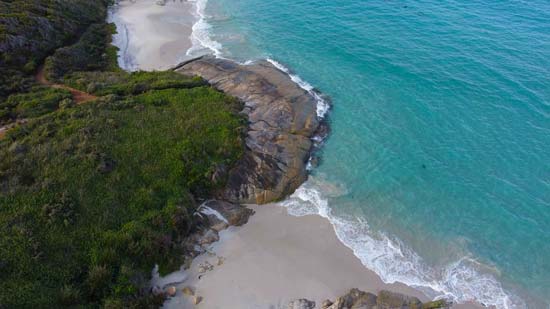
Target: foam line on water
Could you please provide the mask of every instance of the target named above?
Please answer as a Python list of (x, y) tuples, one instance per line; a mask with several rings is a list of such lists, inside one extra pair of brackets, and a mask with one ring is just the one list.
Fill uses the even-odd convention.
[(220, 57), (222, 53), (222, 45), (218, 42), (212, 39), (210, 34), (210, 30), (212, 27), (207, 21), (208, 16), (205, 12), (208, 0), (193, 0), (195, 7), (195, 11), (194, 14), (197, 18), (197, 22), (192, 26), (192, 30), (191, 39), (192, 45), (186, 53), (188, 56), (192, 56), (204, 49), (210, 49), (216, 57)]
[[(195, 7), (195, 13), (194, 13), (198, 20), (192, 27), (192, 31), (191, 38), (192, 46), (187, 50), (186, 55), (191, 56), (195, 55), (203, 49), (210, 49), (217, 58), (224, 58), (222, 55), (222, 44), (211, 38), (211, 33), (210, 33), (212, 26), (207, 22), (208, 16), (205, 11), (208, 0), (193, 0)], [(292, 81), (293, 81), (315, 98), (317, 103), (316, 112), (319, 119), (323, 119), (329, 110), (330, 109), (330, 105), (315, 89), (312, 85), (302, 79), (297, 75), (292, 73), (288, 68), (271, 58), (267, 58), (266, 60), (275, 66), (275, 67), (289, 75)], [(255, 62), (251, 60), (241, 63), (246, 65)]]
[(265, 59), (275, 66), (275, 67), (289, 75), (292, 81), (299, 85), (303, 89), (307, 92), (314, 97), (317, 103), (317, 107), (316, 112), (317, 112), (317, 116), (321, 119), (325, 117), (330, 108), (330, 104), (319, 94), (312, 85), (302, 79), (297, 75), (292, 73), (289, 69), (280, 63), (270, 58)]
[[(465, 257), (440, 270), (434, 269), (424, 263), (421, 257), (398, 240), (381, 233), (376, 235), (372, 234), (366, 221), (359, 218), (344, 218), (333, 215), (326, 198), (320, 192), (327, 194), (338, 192), (342, 188), (332, 187), (324, 182), (322, 190), (318, 187), (320, 183), (312, 177), (309, 181), (302, 185), (296, 192), (280, 205), (286, 207), (289, 213), (296, 216), (311, 215), (319, 215), (326, 218), (331, 222), (340, 241), (351, 249), (366, 267), (376, 272), (385, 283), (401, 282), (438, 297), (446, 297), (458, 302), (476, 301), (488, 305), (493, 305), (499, 308), (526, 308), (525, 303), (517, 297), (506, 292), (498, 281), (490, 274), (482, 273), (475, 268), (482, 265), (470, 257)], [(207, 0), (194, 0), (198, 21), (193, 25), (191, 38), (192, 46), (187, 52), (187, 56), (192, 56), (205, 49), (211, 50), (216, 57), (222, 58), (222, 44), (212, 39), (210, 32), (212, 27), (207, 21), (208, 17), (205, 12)], [(318, 93), (312, 85), (302, 79), (280, 63), (268, 57), (266, 60), (285, 73), (298, 85), (313, 96), (317, 102), (317, 116), (322, 120), (330, 109), (330, 104)], [(249, 64), (255, 62), (249, 60), (242, 64)]]
[(373, 233), (365, 219), (350, 217), (345, 217), (334, 215), (328, 203), (328, 198), (345, 194), (345, 189), (340, 186), (336, 186), (325, 181), (317, 176), (313, 176), (286, 200), (279, 204), (286, 208), (288, 213), (295, 216), (314, 215), (319, 215), (329, 220), (333, 226), (339, 240), (353, 251), (366, 267), (376, 272), (385, 283), (391, 283), (400, 282), (416, 288), (435, 298), (448, 298), (456, 302), (463, 302), (474, 301), (499, 308), (526, 308), (526, 304), (518, 297), (505, 291), (501, 284), (492, 274), (481, 271), (488, 268), (468, 255), (450, 264), (442, 269), (436, 269), (426, 264), (420, 256), (404, 244), (400, 240), (382, 233)]

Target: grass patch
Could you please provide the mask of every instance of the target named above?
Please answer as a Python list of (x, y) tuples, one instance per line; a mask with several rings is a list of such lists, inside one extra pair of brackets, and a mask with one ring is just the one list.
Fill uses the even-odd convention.
[(242, 154), (242, 133), (245, 123), (233, 113), (239, 108), (238, 102), (208, 87), (197, 87), (190, 89), (153, 90), (140, 95), (116, 98), (109, 96), (88, 104), (51, 113), (9, 132), (7, 138), (0, 142), (0, 274), (0, 303), (7, 307), (54, 306), (63, 304), (100, 305), (106, 304), (127, 306), (158, 301), (143, 289), (154, 264), (158, 263), (162, 271), (178, 269), (183, 251), (178, 244), (193, 228), (192, 214), (195, 208), (194, 196), (206, 196), (224, 183), (212, 183), (210, 177), (217, 164), (232, 165)]
[(29, 92), (11, 95), (5, 102), (0, 102), (0, 123), (6, 123), (16, 119), (38, 117), (56, 110), (58, 109), (61, 102), (69, 103), (73, 101), (69, 91), (62, 89), (57, 89), (41, 86), (32, 87)]

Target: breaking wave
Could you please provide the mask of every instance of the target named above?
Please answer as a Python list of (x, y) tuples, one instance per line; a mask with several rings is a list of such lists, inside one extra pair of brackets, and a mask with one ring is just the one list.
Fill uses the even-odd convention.
[(376, 272), (385, 283), (391, 283), (400, 282), (416, 288), (435, 298), (447, 298), (457, 302), (465, 302), (472, 301), (499, 308), (526, 308), (526, 304), (519, 298), (505, 291), (499, 281), (491, 274), (483, 271), (489, 268), (468, 255), (439, 270), (426, 264), (420, 256), (404, 244), (400, 240), (380, 232), (375, 232), (370, 229), (368, 223), (363, 218), (337, 216), (333, 214), (328, 202), (328, 198), (344, 195), (346, 191), (344, 187), (328, 183), (318, 176), (311, 176), (294, 194), (279, 204), (287, 209), (288, 213), (295, 216), (314, 215), (322, 216), (330, 221), (340, 241), (352, 250), (361, 261), (364, 266)]

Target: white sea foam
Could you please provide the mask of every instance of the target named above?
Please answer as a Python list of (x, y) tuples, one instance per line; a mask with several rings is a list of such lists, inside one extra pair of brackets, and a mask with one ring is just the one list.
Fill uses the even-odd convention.
[(211, 38), (210, 30), (212, 26), (206, 21), (208, 17), (205, 11), (208, 0), (193, 0), (195, 7), (195, 13), (194, 13), (198, 20), (192, 27), (192, 32), (191, 37), (192, 47), (185, 53), (189, 56), (193, 56), (197, 53), (204, 49), (210, 49), (216, 57), (220, 57), (222, 53), (222, 45), (216, 41)]
[(318, 93), (312, 85), (305, 81), (301, 79), (298, 75), (294, 74), (286, 67), (280, 63), (270, 58), (267, 58), (267, 61), (274, 65), (275, 67), (289, 75), (292, 81), (299, 85), (303, 89), (307, 92), (314, 97), (317, 103), (317, 116), (321, 119), (325, 117), (330, 108), (330, 104)]
[(340, 241), (351, 249), (366, 267), (376, 272), (385, 283), (401, 282), (419, 289), (432, 297), (438, 298), (445, 297), (457, 302), (475, 301), (500, 308), (526, 308), (526, 304), (519, 298), (505, 291), (502, 286), (494, 276), (487, 272), (483, 272), (487, 267), (469, 257), (465, 257), (448, 265), (443, 269), (436, 269), (426, 264), (421, 257), (397, 239), (388, 236), (382, 233), (373, 232), (364, 219), (334, 215), (328, 203), (328, 198), (345, 194), (345, 188), (331, 184), (317, 176), (313, 176), (292, 195), (279, 204), (287, 208), (289, 214), (296, 216), (311, 215), (319, 215), (327, 219), (331, 222)]
[[(222, 55), (222, 44), (213, 39), (212, 39), (210, 31), (212, 27), (207, 21), (208, 17), (205, 11), (208, 0), (192, 0), (195, 4), (195, 13), (194, 13), (198, 20), (193, 26), (191, 35), (192, 47), (186, 52), (187, 56), (193, 56), (198, 54), (202, 50), (207, 49), (211, 50), (216, 57), (220, 58), (224, 58)], [(282, 71), (288, 74), (292, 81), (293, 81), (315, 98), (317, 105), (316, 111), (317, 115), (320, 119), (324, 118), (330, 108), (330, 104), (318, 93), (312, 85), (303, 80), (297, 75), (290, 72), (290, 70), (280, 63), (268, 57), (266, 60)], [(248, 60), (243, 63), (245, 65), (251, 64), (255, 61)]]

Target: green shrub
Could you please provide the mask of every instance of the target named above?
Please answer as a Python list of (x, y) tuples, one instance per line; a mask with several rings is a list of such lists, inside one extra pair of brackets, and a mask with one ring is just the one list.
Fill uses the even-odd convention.
[(59, 303), (64, 306), (74, 306), (79, 304), (81, 300), (82, 295), (78, 289), (70, 285), (65, 285), (60, 289), (59, 296)]
[(71, 99), (71, 94), (68, 90), (49, 88), (51, 87), (35, 87), (29, 93), (17, 94), (12, 95), (3, 103), (4, 109), (9, 110), (9, 114), (14, 118), (26, 118), (37, 117), (48, 113), (58, 109), (60, 102), (67, 99)]
[[(113, 1), (97, 0), (81, 0), (61, 1), (39, 0), (12, 0), (8, 1), (0, 1), (0, 43), (3, 47), (0, 56), (0, 102), (14, 92), (28, 91), (32, 83), (32, 75), (37, 64), (39, 64), (56, 49), (63, 46), (79, 37), (90, 24), (104, 21), (106, 17), (106, 6)], [(112, 49), (108, 53), (112, 55)]]
[(66, 74), (70, 72), (83, 71), (89, 71), (109, 69), (116, 70), (116, 48), (110, 45), (111, 37), (114, 28), (110, 25), (103, 23), (97, 23), (89, 26), (88, 28), (76, 43), (70, 46), (57, 49), (53, 55), (47, 58), (45, 65), (46, 76), (48, 80), (60, 80)]
[[(243, 149), (242, 129), (247, 124), (235, 113), (241, 109), (240, 103), (209, 87), (202, 86), (193, 88), (150, 89), (139, 95), (109, 95), (88, 103), (47, 113), (9, 132), (7, 138), (0, 141), (0, 253), (6, 266), (0, 286), (0, 303), (10, 307), (54, 307), (71, 303), (77, 290), (82, 306), (140, 307), (158, 304), (163, 299), (149, 294), (145, 286), (153, 266), (158, 263), (162, 274), (177, 269), (183, 263), (181, 241), (194, 229), (193, 214), (196, 207), (193, 196), (207, 198), (223, 183), (212, 184), (209, 176), (212, 169), (220, 164), (231, 166), (241, 156)], [(126, 83), (115, 84), (105, 81), (106, 89), (128, 89), (136, 80), (173, 78), (178, 81), (188, 81), (192, 79), (163, 73), (116, 74)], [(18, 106), (34, 97), (24, 94), (11, 96), (8, 106)], [(49, 99), (51, 89), (38, 89), (32, 95)]]

